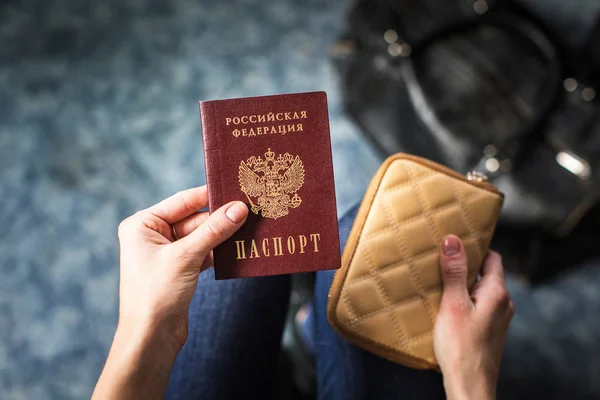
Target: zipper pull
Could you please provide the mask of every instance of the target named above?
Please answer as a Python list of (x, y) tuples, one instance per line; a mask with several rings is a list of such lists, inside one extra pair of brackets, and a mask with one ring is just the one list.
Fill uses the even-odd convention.
[(488, 181), (488, 176), (480, 172), (476, 171), (469, 171), (466, 175), (467, 180), (472, 181), (479, 183)]

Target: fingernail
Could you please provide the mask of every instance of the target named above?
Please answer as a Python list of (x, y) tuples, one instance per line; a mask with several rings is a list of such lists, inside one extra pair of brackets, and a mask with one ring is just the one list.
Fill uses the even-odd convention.
[(242, 202), (239, 201), (232, 204), (225, 212), (225, 214), (230, 221), (235, 224), (240, 223), (244, 219), (246, 215), (247, 209), (246, 205)]
[(459, 253), (460, 251), (460, 243), (457, 237), (453, 236), (448, 236), (444, 238), (442, 246), (442, 251), (445, 256), (453, 256)]

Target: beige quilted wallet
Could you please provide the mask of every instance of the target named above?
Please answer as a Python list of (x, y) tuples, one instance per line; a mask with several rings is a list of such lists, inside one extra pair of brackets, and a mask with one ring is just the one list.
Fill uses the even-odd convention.
[(439, 267), (439, 246), (445, 234), (455, 234), (463, 240), (469, 263), (469, 288), (475, 283), (482, 262), (487, 252), (503, 202), (503, 195), (480, 174), (471, 174), (467, 177), (428, 160), (404, 154), (397, 154), (387, 159), (372, 180), (363, 200), (344, 250), (341, 267), (336, 273), (329, 295), (328, 318), (332, 326), (347, 340), (373, 353), (406, 366), (422, 369), (438, 369), (433, 349), (433, 328), (441, 297), (442, 285)]

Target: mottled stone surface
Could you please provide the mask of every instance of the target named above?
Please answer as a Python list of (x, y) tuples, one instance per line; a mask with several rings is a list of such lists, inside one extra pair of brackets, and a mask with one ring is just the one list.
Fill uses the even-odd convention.
[(0, 399), (81, 399), (89, 396), (105, 359), (116, 323), (118, 298), (118, 268), (117, 225), (124, 217), (181, 189), (205, 183), (197, 100), (317, 90), (326, 90), (329, 97), (339, 213), (358, 201), (379, 161), (342, 112), (336, 78), (328, 59), (328, 50), (340, 27), (346, 3), (341, 1), (195, 1), (185, 0), (159, 1), (149, 0), (85, 2), (65, 0), (57, 1), (14, 1), (0, 7), (0, 323)]

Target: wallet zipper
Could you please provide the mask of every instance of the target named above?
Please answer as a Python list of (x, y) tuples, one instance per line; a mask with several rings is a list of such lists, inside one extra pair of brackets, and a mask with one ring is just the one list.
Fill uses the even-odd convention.
[(495, 185), (491, 184), (487, 175), (483, 173), (474, 170), (468, 172), (465, 175), (466, 180), (470, 182), (474, 183), (481, 187), (483, 187), (489, 190), (493, 190), (495, 192), (499, 193), (499, 192)]
[(488, 176), (485, 174), (474, 170), (470, 171), (463, 175), (443, 165), (438, 164), (428, 160), (424, 160), (431, 162), (430, 166), (435, 168), (442, 172), (457, 178), (461, 180), (496, 193), (501, 194), (501, 193), (495, 185), (490, 182)]
[(479, 183), (488, 181), (488, 177), (484, 174), (477, 171), (470, 171), (464, 176), (470, 181), (474, 181)]
[(475, 171), (469, 171), (465, 176), (450, 168), (427, 159), (417, 156), (405, 154), (401, 154), (400, 158), (414, 161), (445, 174), (495, 193), (502, 196), (502, 194), (495, 185), (491, 183), (485, 174)]

